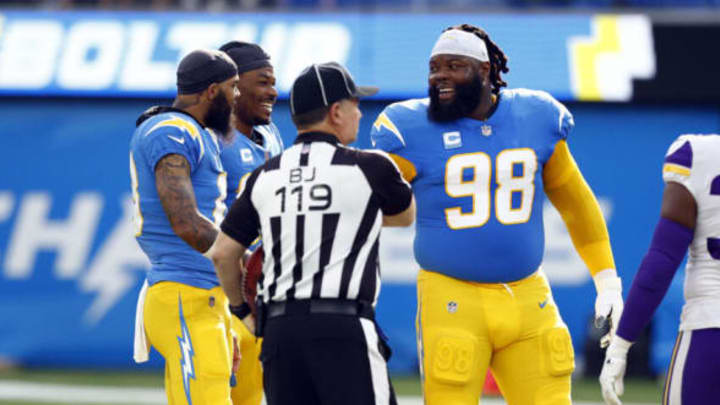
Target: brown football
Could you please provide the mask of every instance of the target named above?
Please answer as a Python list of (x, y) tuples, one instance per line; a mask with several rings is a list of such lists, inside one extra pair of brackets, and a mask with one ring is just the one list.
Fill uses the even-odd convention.
[(245, 270), (243, 276), (243, 297), (250, 307), (254, 316), (256, 313), (256, 304), (255, 299), (257, 295), (257, 283), (262, 273), (262, 269), (264, 257), (264, 252), (262, 246), (259, 246), (250, 256), (245, 265)]

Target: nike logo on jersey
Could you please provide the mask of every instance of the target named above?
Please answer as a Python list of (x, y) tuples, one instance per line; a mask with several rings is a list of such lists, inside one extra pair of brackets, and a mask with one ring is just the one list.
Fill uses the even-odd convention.
[(184, 144), (185, 140), (185, 138), (180, 138), (169, 135), (168, 136), (169, 138), (181, 144)]
[(546, 305), (548, 301), (547, 297), (544, 301), (538, 303), (538, 304), (541, 310), (542, 309), (546, 306)]

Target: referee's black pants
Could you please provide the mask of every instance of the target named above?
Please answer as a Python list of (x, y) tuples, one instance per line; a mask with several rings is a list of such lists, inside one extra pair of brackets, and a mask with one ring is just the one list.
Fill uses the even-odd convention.
[(264, 329), (264, 337), (261, 356), (265, 396), (268, 405), (396, 405), (396, 399), (387, 370), (387, 359), (390, 353), (389, 347), (379, 335), (374, 320), (352, 315), (344, 315), (321, 313), (287, 314), (267, 319)]

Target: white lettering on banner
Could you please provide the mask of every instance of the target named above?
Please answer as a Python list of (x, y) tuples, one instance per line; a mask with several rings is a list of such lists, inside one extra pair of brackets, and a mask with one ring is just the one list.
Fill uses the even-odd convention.
[(191, 23), (179, 23), (172, 26), (167, 36), (167, 44), (170, 48), (179, 50), (180, 58), (197, 49), (216, 49), (222, 45), (224, 40), (227, 36), (227, 25), (220, 23)]
[(308, 23), (291, 23), (281, 22), (265, 24), (261, 31), (258, 24), (244, 22), (239, 23), (179, 21), (166, 27), (153, 20), (132, 20), (110, 19), (82, 20), (69, 24), (66, 33), (62, 23), (49, 19), (12, 19), (0, 33), (0, 89), (37, 90), (55, 86), (65, 90), (103, 91), (115, 88), (122, 92), (166, 92), (175, 88), (175, 70), (177, 62), (194, 48), (216, 48), (231, 39), (259, 43), (271, 57), (276, 69), (279, 90), (287, 92), (299, 71), (311, 63), (331, 61), (346, 63), (352, 43), (350, 31), (343, 24), (326, 22)]
[(84, 266), (96, 228), (103, 203), (101, 195), (97, 193), (79, 193), (73, 201), (68, 218), (64, 221), (48, 219), (52, 200), (51, 196), (45, 192), (28, 193), (22, 201), (5, 260), (5, 274), (7, 278), (22, 279), (30, 277), (38, 251), (52, 249), (58, 252), (55, 268), (56, 276), (60, 279), (70, 279), (77, 276)]
[(55, 21), (37, 19), (39, 20), (21, 20), (12, 22), (8, 25), (0, 38), (0, 87), (27, 89), (39, 89), (50, 85), (56, 69), (57, 58), (63, 38), (63, 29), (61, 24)]
[(0, 194), (0, 222), (6, 221), (10, 216), (14, 207), (14, 196), (11, 192), (7, 191), (2, 191)]
[(126, 295), (129, 290), (137, 285), (137, 277), (131, 272), (139, 270), (147, 270), (151, 267), (149, 260), (139, 247), (133, 236), (135, 232), (132, 221), (134, 209), (132, 205), (132, 199), (128, 196), (124, 196), (121, 201), (123, 208), (123, 217), (118, 220), (114, 228), (97, 253), (90, 264), (87, 272), (80, 281), (80, 288), (85, 292), (93, 292), (97, 294), (92, 303), (83, 316), (84, 321), (91, 326), (97, 324), (118, 301)]
[[(35, 268), (35, 258), (42, 250), (53, 249), (58, 251), (58, 259), (51, 269), (56, 279), (78, 279), (78, 291), (95, 295), (82, 318), (86, 325), (93, 327), (133, 288), (137, 286), (140, 277), (137, 273), (148, 270), (151, 264), (134, 239), (132, 199), (126, 195), (120, 199), (124, 213), (117, 221), (87, 266), (89, 250), (96, 235), (96, 228), (103, 204), (101, 193), (81, 193), (76, 195), (71, 206), (69, 218), (64, 221), (47, 219), (53, 200), (49, 193), (34, 192), (25, 195), (19, 208), (12, 235), (5, 264), (5, 277), (9, 279), (30, 279)], [(10, 218), (15, 204), (15, 195), (9, 191), (0, 191), (0, 223)]]
[[(552, 285), (565, 286), (580, 286), (590, 280), (590, 273), (574, 247), (570, 236), (560, 214), (550, 203), (546, 201), (543, 211), (545, 231), (545, 252), (542, 267)], [(612, 202), (606, 198), (598, 198), (598, 202), (607, 223), (612, 218)]]
[[(313, 63), (319, 63), (333, 61), (344, 63), (349, 53), (352, 41), (351, 35), (343, 24), (321, 23), (312, 24), (304, 23), (295, 25), (289, 38), (290, 43), (287, 49), (288, 54), (281, 64), (282, 72), (279, 77), (278, 86), (281, 90), (288, 90), (301, 70)], [(307, 44), (320, 44), (324, 46), (308, 46)]]
[(287, 37), (287, 28), (286, 24), (278, 23), (272, 23), (267, 26), (262, 33), (262, 36), (259, 42), (264, 51), (270, 55), (276, 70), (275, 73), (277, 77), (278, 86), (280, 86), (281, 79), (281, 75), (278, 68), (283, 60), (284, 56), (283, 50), (285, 50), (287, 45), (286, 39)]
[(258, 30), (256, 24), (246, 23), (241, 23), (236, 25), (231, 29), (229, 37), (232, 41), (233, 40), (248, 42), (254, 42), (257, 35)]
[(130, 31), (128, 49), (121, 72), (118, 87), (123, 90), (132, 91), (166, 90), (174, 87), (175, 82), (175, 68), (176, 62), (161, 62), (152, 60), (155, 49), (158, 42), (159, 26), (151, 21), (130, 23)]
[[(108, 21), (89, 21), (78, 23), (72, 26), (67, 34), (66, 47), (59, 66), (58, 77), (58, 85), (67, 88), (95, 90), (102, 89), (111, 86), (116, 75), (117, 68), (120, 64), (123, 52), (125, 30), (121, 23)], [(95, 51), (94, 57), (90, 60), (88, 56), (91, 51)]]

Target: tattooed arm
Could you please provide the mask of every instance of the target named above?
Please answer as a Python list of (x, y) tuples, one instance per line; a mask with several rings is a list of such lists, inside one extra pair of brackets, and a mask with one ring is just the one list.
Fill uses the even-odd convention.
[(197, 251), (204, 253), (211, 247), (218, 233), (216, 226), (201, 215), (198, 209), (190, 177), (190, 164), (185, 157), (178, 154), (169, 154), (161, 159), (157, 164), (155, 170), (156, 186), (160, 200), (174, 232), (182, 239)]

